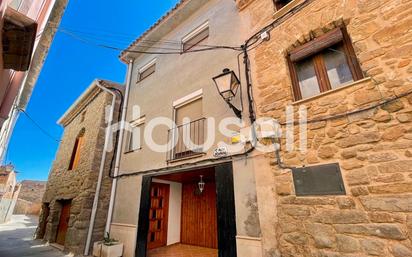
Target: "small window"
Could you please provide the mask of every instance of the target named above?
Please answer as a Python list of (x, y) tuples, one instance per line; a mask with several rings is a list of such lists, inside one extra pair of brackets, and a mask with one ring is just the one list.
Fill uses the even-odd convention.
[(295, 100), (305, 99), (333, 89), (338, 88), (352, 82), (363, 78), (363, 75), (350, 40), (345, 28), (336, 28), (330, 32), (311, 41), (295, 49), (290, 52), (288, 58), (292, 81)]
[(206, 23), (202, 25), (195, 30), (184, 38), (182, 40), (182, 49), (183, 51), (187, 51), (199, 44), (203, 41), (207, 39), (209, 36), (209, 28), (208, 23)]
[(142, 81), (143, 80), (151, 75), (155, 72), (156, 68), (156, 64), (155, 60), (154, 60), (147, 64), (139, 70), (138, 77), (138, 82)]
[(292, 169), (295, 191), (297, 196), (306, 196), (329, 195), (345, 195), (346, 193), (344, 185), (341, 174), (340, 168), (338, 163), (329, 164), (306, 167)]
[(84, 143), (84, 136), (85, 130), (83, 129), (79, 134), (75, 141), (70, 161), (68, 170), (73, 170), (77, 168), (80, 160), (81, 153), (80, 153), (82, 146)]
[(274, 0), (274, 2), (276, 10), (280, 10), (281, 9), (289, 3), (293, 1), (291, 0)]
[(128, 142), (127, 145), (126, 152), (132, 152), (138, 150), (142, 148), (143, 136), (143, 126), (145, 121), (145, 117), (143, 117), (131, 123), (131, 129), (129, 132)]

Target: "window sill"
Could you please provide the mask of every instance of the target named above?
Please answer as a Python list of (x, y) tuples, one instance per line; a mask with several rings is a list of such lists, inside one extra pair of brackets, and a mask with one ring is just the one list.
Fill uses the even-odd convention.
[(141, 146), (140, 148), (133, 150), (131, 150), (124, 152), (124, 154), (128, 154), (136, 152), (142, 149)]
[(314, 100), (321, 97), (343, 90), (349, 87), (350, 87), (366, 82), (371, 81), (371, 77), (367, 77), (362, 79), (361, 79), (348, 84), (338, 88), (324, 92), (320, 94), (303, 99), (295, 101), (290, 104), (294, 105), (297, 105)]
[(288, 13), (294, 8), (302, 3), (306, 1), (307, 0), (295, 0), (289, 3), (285, 6), (279, 10), (276, 11), (273, 15), (273, 19), (276, 20), (282, 17), (286, 14)]

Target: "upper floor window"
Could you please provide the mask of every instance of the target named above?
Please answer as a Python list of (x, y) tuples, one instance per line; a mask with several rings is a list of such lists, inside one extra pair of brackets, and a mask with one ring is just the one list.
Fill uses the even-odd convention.
[(131, 125), (131, 129), (129, 132), (128, 141), (126, 147), (126, 152), (132, 152), (138, 150), (142, 148), (143, 134), (143, 127), (145, 122), (145, 118), (144, 116), (140, 118), (132, 122), (131, 121), (130, 127)]
[(73, 170), (77, 168), (80, 160), (81, 152), (80, 153), (83, 143), (84, 145), (84, 137), (85, 131), (86, 130), (82, 129), (77, 137), (73, 148), (71, 157), (68, 170)]
[(342, 28), (337, 28), (291, 51), (288, 56), (289, 67), (290, 69), (295, 100), (305, 99), (333, 89), (341, 87), (351, 82), (364, 78), (349, 37), (344, 27)]
[(148, 77), (155, 72), (156, 68), (156, 59), (154, 59), (139, 69), (138, 74), (138, 82)]
[(208, 21), (197, 28), (182, 39), (182, 49), (183, 51), (187, 51), (199, 44), (203, 41), (207, 39), (209, 36), (209, 26)]
[(294, 0), (273, 0), (274, 2), (274, 3), (276, 10), (279, 10), (285, 6), (289, 3), (293, 1)]
[(202, 99), (204, 90), (200, 89), (188, 95), (173, 102), (175, 127), (169, 130), (168, 135), (168, 141), (171, 141), (171, 148), (167, 157), (169, 161), (196, 156), (197, 156), (203, 153), (203, 146), (205, 138), (206, 129), (206, 120), (203, 114), (203, 103)]

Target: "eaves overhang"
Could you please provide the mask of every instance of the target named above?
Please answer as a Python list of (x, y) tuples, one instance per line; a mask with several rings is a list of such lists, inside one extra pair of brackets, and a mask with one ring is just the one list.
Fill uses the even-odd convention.
[(95, 79), (89, 86), (76, 100), (66, 111), (59, 119), (56, 123), (64, 127), (65, 127), (78, 115), (87, 107), (89, 103), (93, 101), (97, 95), (104, 91), (96, 85), (99, 83), (103, 86), (107, 88), (115, 88), (123, 92), (125, 87), (121, 84), (107, 80)]
[(184, 21), (189, 18), (192, 14), (201, 8), (201, 7), (209, 2), (209, 0), (182, 0), (178, 3), (147, 30), (139, 37), (127, 48), (123, 51), (121, 53), (119, 57), (124, 63), (128, 63), (128, 60), (134, 59), (140, 55), (138, 52), (132, 52), (135, 51), (146, 51), (160, 40), (166, 35), (172, 31)]

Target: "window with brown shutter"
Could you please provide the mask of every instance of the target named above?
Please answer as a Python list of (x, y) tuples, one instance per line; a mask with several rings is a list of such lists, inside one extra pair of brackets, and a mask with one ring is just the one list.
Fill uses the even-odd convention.
[(184, 39), (182, 43), (182, 49), (183, 51), (187, 51), (199, 44), (203, 41), (209, 37), (209, 27), (204, 27), (206, 28), (203, 28), (198, 32), (194, 35), (189, 37), (188, 39)]
[(79, 163), (80, 159), (80, 151), (84, 142), (84, 135), (85, 131), (83, 129), (79, 134), (75, 141), (70, 161), (68, 170), (72, 170), (76, 169)]
[[(203, 109), (202, 98), (200, 98), (175, 109), (175, 122), (177, 126), (170, 131), (169, 138), (172, 138), (174, 147), (172, 154), (171, 159), (176, 159), (183, 158), (199, 154), (203, 151), (202, 146), (204, 142), (205, 136), (205, 118), (203, 118)], [(189, 118), (190, 122), (185, 122), (184, 118)]]
[(144, 79), (148, 77), (155, 72), (156, 68), (156, 63), (154, 63), (148, 66), (148, 67), (143, 69), (139, 71), (138, 78), (138, 82), (143, 80)]
[(337, 28), (291, 51), (288, 56), (289, 69), (290, 69), (295, 100), (305, 99), (333, 89), (341, 87), (349, 83), (362, 79), (363, 75), (355, 54), (351, 41), (344, 27)]

